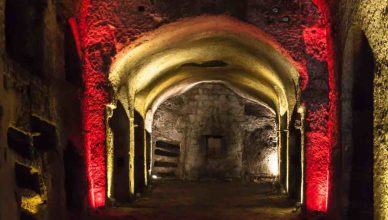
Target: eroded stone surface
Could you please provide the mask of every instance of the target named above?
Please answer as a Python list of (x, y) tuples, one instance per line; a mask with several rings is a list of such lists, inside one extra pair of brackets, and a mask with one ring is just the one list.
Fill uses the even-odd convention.
[[(158, 140), (162, 140), (179, 143), (181, 147), (181, 155), (179, 167), (176, 171), (181, 178), (196, 179), (204, 177), (227, 178), (257, 177), (274, 176), (269, 169), (268, 160), (270, 155), (277, 157), (277, 141), (275, 115), (272, 111), (261, 105), (240, 97), (222, 84), (209, 84), (205, 83), (197, 86), (182, 95), (171, 98), (163, 103), (155, 113), (152, 133), (154, 144)], [(220, 159), (208, 159), (206, 150), (205, 135), (210, 136), (222, 136), (223, 147), (225, 151)]]

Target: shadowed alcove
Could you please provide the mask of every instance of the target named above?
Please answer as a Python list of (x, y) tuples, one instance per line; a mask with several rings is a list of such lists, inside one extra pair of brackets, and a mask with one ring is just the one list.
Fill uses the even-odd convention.
[(344, 69), (342, 79), (344, 83), (341, 96), (342, 100), (342, 148), (344, 179), (346, 181), (343, 185), (345, 194), (344, 199), (344, 203), (346, 210), (344, 218), (354, 219), (355, 218), (369, 219), (373, 218), (373, 187), (364, 187), (373, 185), (373, 83), (375, 68), (375, 64), (373, 52), (365, 35), (358, 27), (353, 27), (349, 32), (348, 41), (345, 50)]

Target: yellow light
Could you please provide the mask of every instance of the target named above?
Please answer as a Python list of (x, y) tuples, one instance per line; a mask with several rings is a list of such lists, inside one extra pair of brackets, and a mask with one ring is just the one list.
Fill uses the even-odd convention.
[[(298, 99), (299, 89), (299, 75), (298, 70), (293, 64), (291, 56), (284, 51), (278, 43), (272, 41), (270, 37), (253, 26), (228, 17), (220, 16), (204, 16), (196, 18), (184, 20), (166, 25), (145, 35), (121, 51), (114, 59), (109, 72), (109, 79), (115, 92), (114, 97), (124, 103), (128, 103), (130, 114), (130, 136), (134, 137), (133, 111), (136, 109), (146, 120), (146, 129), (151, 131), (151, 124), (147, 115), (149, 111), (153, 113), (157, 106), (166, 99), (182, 92), (198, 83), (207, 82), (221, 82), (243, 94), (250, 99), (262, 103), (281, 117), (293, 110)], [(268, 170), (274, 176), (284, 175), (279, 170), (280, 156), (275, 154), (269, 157)], [(130, 138), (130, 192), (134, 194), (134, 139)], [(214, 68), (200, 67), (185, 64), (195, 63), (199, 64), (220, 59), (228, 65)], [(145, 148), (144, 156), (148, 153)], [(144, 161), (146, 166), (147, 162), (146, 157)], [(147, 178), (146, 168), (145, 173)]]
[[(130, 143), (129, 162), (129, 176), (130, 190), (130, 194), (133, 195), (135, 194), (135, 174), (134, 170), (135, 164), (135, 159), (134, 155), (135, 151), (135, 143), (134, 138), (130, 138)], [(134, 120), (133, 111), (131, 111), (130, 122), (130, 137), (134, 137), (135, 133), (135, 125)]]
[(147, 154), (148, 153), (147, 150), (147, 139), (146, 130), (144, 130), (143, 133), (144, 139), (143, 137), (144, 141), (144, 172), (145, 184), (147, 187), (148, 183), (148, 179), (147, 166), (148, 161)]
[(39, 204), (40, 206), (43, 202), (42, 197), (37, 194), (29, 196), (22, 196), (21, 201), (21, 208), (28, 211), (33, 214), (37, 213), (39, 209)]
[[(107, 122), (106, 127), (106, 159), (107, 163), (106, 167), (107, 177), (107, 197), (111, 199), (112, 199), (113, 193), (113, 180), (114, 160), (114, 151), (113, 142), (114, 136), (113, 138), (113, 133), (108, 123)], [(108, 104), (106, 107), (106, 121), (109, 121), (110, 119), (113, 115), (114, 110), (116, 109), (116, 105), (112, 104)]]
[[(187, 86), (208, 80), (213, 81), (221, 81), (229, 84), (258, 101), (264, 102), (281, 115), (293, 109), (297, 98), (299, 75), (297, 68), (290, 61), (290, 57), (276, 42), (255, 27), (228, 17), (218, 16), (203, 16), (196, 18), (184, 20), (166, 25), (144, 36), (123, 50), (116, 56), (109, 73), (109, 79), (112, 84), (114, 91), (118, 92), (125, 84), (129, 85), (127, 95), (118, 97), (124, 103), (133, 102), (134, 106), (144, 118), (146, 113), (161, 96), (165, 97), (164, 93), (177, 84), (183, 83)], [(202, 63), (214, 60), (221, 60), (229, 65), (224, 67), (212, 68), (200, 68), (187, 66), (186, 63)]]
[(272, 175), (274, 176), (278, 176), (279, 172), (278, 163), (278, 156), (276, 152), (272, 153), (268, 156), (268, 168)]
[(304, 171), (305, 161), (305, 157), (304, 152), (305, 154), (304, 143), (304, 124), (305, 112), (305, 108), (303, 105), (298, 108), (298, 113), (299, 113), (301, 117), (300, 121), (301, 119), (300, 129), (299, 127), (301, 134), (301, 174), (300, 193), (300, 203), (303, 204), (304, 204), (304, 175), (305, 177)]

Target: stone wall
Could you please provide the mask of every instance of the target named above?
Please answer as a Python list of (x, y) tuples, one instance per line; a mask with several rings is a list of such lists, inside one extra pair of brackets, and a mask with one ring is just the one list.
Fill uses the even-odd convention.
[[(111, 101), (107, 87), (100, 85), (109, 84), (109, 66), (113, 63), (121, 63), (126, 51), (143, 43), (149, 34), (165, 24), (179, 23), (197, 16), (207, 19), (206, 15), (216, 15), (230, 17), (252, 25), (252, 29), (257, 29), (265, 33), (264, 38), (279, 45), (278, 49), (285, 51), (298, 69), (301, 101), (306, 106), (305, 129), (306, 170), (305, 174), (306, 186), (306, 205), (308, 210), (313, 211), (326, 212), (330, 194), (332, 167), (331, 153), (337, 141), (337, 86), (335, 81), (330, 26), (330, 20), (325, 0), (295, 0), (289, 1), (267, 0), (246, 0), (237, 2), (226, 0), (206, 0), (202, 1), (192, 0), (182, 1), (176, 0), (172, 1), (160, 0), (151, 1), (139, 0), (125, 0), (119, 1), (101, 0), (99, 1), (83, 1), (79, 22), (84, 59), (85, 103), (87, 107), (83, 132), (86, 139), (90, 140), (84, 148), (93, 155), (89, 164), (90, 197), (105, 198), (106, 177), (105, 170), (104, 147), (106, 142), (104, 114), (106, 110), (102, 107)], [(93, 207), (103, 206), (106, 200), (100, 199), (98, 203), (92, 202)], [(113, 80), (117, 83), (126, 83), (127, 81)], [(178, 46), (168, 44), (172, 48)]]
[[(67, 219), (66, 208), (66, 195), (65, 188), (69, 186), (69, 182), (75, 185), (81, 191), (85, 184), (85, 175), (82, 171), (82, 160), (77, 162), (72, 158), (72, 165), (78, 168), (83, 177), (78, 182), (73, 180), (69, 181), (71, 175), (66, 177), (64, 164), (69, 164), (68, 157), (64, 156), (64, 150), (70, 145), (74, 145), (75, 151), (70, 157), (81, 156), (80, 112), (79, 87), (66, 80), (65, 61), (65, 32), (66, 20), (74, 13), (75, 1), (28, 1), (22, 0), (10, 1), (0, 0), (0, 7), (0, 175), (1, 184), (0, 191), (0, 219), (14, 220), (19, 219)], [(83, 201), (77, 192), (72, 191), (78, 200)], [(27, 27), (28, 23), (36, 25)], [(81, 166), (74, 165), (80, 162)]]
[[(0, 0), (0, 176), (1, 184), (0, 191), (0, 219), (19, 219), (22, 201), (35, 201), (39, 210), (34, 217), (38, 219), (63, 219), (65, 215), (64, 169), (63, 152), (69, 141), (81, 152), (80, 104), (78, 86), (72, 82), (66, 81), (65, 55), (64, 51), (65, 25), (66, 21), (79, 7), (81, 0), (36, 1), (43, 9), (41, 21), (43, 29), (40, 35), (42, 53), (40, 62), (44, 63), (37, 74), (31, 72), (7, 54), (6, 47), (5, 25), (6, 1)], [(310, 54), (306, 55), (306, 47), (303, 35), (305, 27), (312, 27), (322, 21), (318, 8), (309, 1), (289, 1), (286, 5), (277, 0), (265, 1), (259, 0), (237, 1), (168, 1), (158, 0), (152, 1), (134, 0), (132, 1), (93, 1), (87, 8), (96, 13), (86, 12), (84, 15), (97, 29), (84, 27), (90, 36), (87, 40), (90, 45), (85, 46), (85, 54), (91, 54), (89, 69), (98, 70), (92, 73), (96, 75), (105, 73), (111, 57), (118, 51), (141, 35), (162, 25), (182, 18), (208, 14), (223, 14), (230, 15), (258, 26), (277, 40), (289, 51), (294, 59), (304, 65), (308, 56), (311, 72), (321, 71), (325, 77), (326, 69), (313, 62)], [(375, 215), (376, 219), (384, 219), (388, 214), (388, 160), (387, 119), (388, 43), (387, 33), (388, 25), (387, 0), (327, 0), (331, 3), (333, 15), (331, 19), (336, 49), (336, 69), (338, 77), (342, 74), (341, 65), (346, 53), (344, 47), (353, 27), (356, 26), (365, 33), (372, 48), (376, 62), (374, 96), (374, 171)], [(164, 112), (165, 134), (154, 132), (159, 138), (181, 143), (182, 149), (188, 145), (199, 146), (199, 140), (185, 134), (195, 135), (194, 131), (186, 129), (193, 123), (200, 128), (199, 121), (191, 121), (176, 113), (184, 110), (178, 106), (188, 106), (182, 101)], [(39, 197), (24, 188), (17, 186), (16, 170), (24, 170), (20, 166), (31, 169), (44, 186)], [(329, 205), (334, 212), (340, 207), (337, 202), (342, 200), (340, 190), (342, 174), (340, 168), (341, 148), (333, 148), (333, 158), (337, 159), (332, 166), (337, 171), (332, 184), (333, 188)], [(33, 159), (24, 159), (20, 157), (26, 148), (36, 150), (40, 148), (37, 133), (48, 134), (52, 144), (36, 154)], [(246, 133), (235, 135), (240, 139), (238, 149), (250, 142), (269, 143), (256, 138), (262, 131), (268, 131), (262, 127), (252, 128)], [(238, 169), (227, 168), (229, 173), (241, 173), (244, 166), (251, 167), (248, 163), (237, 164)], [(308, 72), (301, 71), (301, 86), (306, 86)], [(238, 155), (249, 160), (250, 153), (233, 152), (230, 155)], [(317, 92), (316, 87), (309, 87), (311, 99), (315, 99)], [(225, 122), (240, 124), (247, 122), (234, 120)], [(315, 119), (326, 119), (326, 114), (320, 114)], [(251, 165), (259, 170), (264, 169), (254, 163)], [(155, 126), (162, 122), (155, 116)], [(105, 89), (98, 81), (97, 88)], [(174, 103), (170, 99), (163, 106)], [(103, 70), (99, 70), (101, 62), (104, 66)], [(221, 133), (223, 127), (215, 128)], [(316, 0), (321, 6), (325, 2)], [(327, 80), (316, 85), (327, 84)], [(183, 137), (191, 137), (187, 142)], [(25, 208), (31, 206), (24, 202)], [(337, 216), (331, 219), (342, 219)], [(86, 184), (81, 182), (81, 188)], [(172, 129), (177, 124), (176, 130)]]
[[(372, 50), (375, 62), (374, 77), (374, 104), (373, 109), (374, 131), (374, 145), (373, 149), (374, 159), (373, 183), (374, 199), (374, 219), (386, 219), (388, 215), (388, 163), (387, 159), (388, 153), (388, 138), (387, 134), (388, 128), (388, 101), (387, 93), (388, 87), (388, 40), (387, 36), (388, 24), (388, 0), (343, 0), (341, 1), (329, 1), (332, 9), (332, 25), (336, 50), (336, 70), (339, 78), (349, 74), (352, 78), (352, 61), (348, 57), (358, 56), (353, 53), (355, 48), (350, 48), (353, 46), (351, 40), (361, 35), (365, 35)], [(333, 218), (343, 219), (346, 211), (339, 203), (346, 203), (347, 197), (342, 193), (347, 191), (350, 186), (343, 183), (344, 171), (351, 169), (351, 164), (342, 160), (349, 157), (346, 147), (342, 142), (342, 146), (335, 149), (333, 153), (334, 162), (333, 166), (337, 167), (333, 185), (334, 186), (331, 207)], [(345, 81), (339, 81), (341, 85), (349, 83), (349, 79)], [(345, 115), (349, 114), (350, 109), (343, 109), (343, 111), (348, 111)], [(335, 214), (342, 214), (342, 217), (335, 216)], [(342, 133), (343, 137), (350, 134)]]
[[(214, 84), (206, 83), (198, 85), (182, 95), (174, 97), (164, 102), (155, 113), (152, 132), (153, 146), (159, 140), (180, 144), (180, 157), (176, 171), (176, 175), (184, 179), (213, 178), (225, 178), (262, 177), (273, 176), (268, 167), (268, 162), (270, 155), (277, 155), (277, 138), (275, 114), (263, 106), (241, 97), (222, 84)], [(223, 151), (221, 158), (213, 159), (207, 157), (206, 144), (206, 136), (222, 137)], [(159, 156), (154, 154), (154, 160), (164, 160)], [(167, 160), (172, 160), (164, 157)]]

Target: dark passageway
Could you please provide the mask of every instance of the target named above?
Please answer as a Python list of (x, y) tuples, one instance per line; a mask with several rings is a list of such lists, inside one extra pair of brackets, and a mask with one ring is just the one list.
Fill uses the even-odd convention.
[(375, 64), (374, 63), (373, 53), (365, 36), (362, 34), (359, 38), (358, 50), (355, 54), (353, 80), (353, 90), (351, 103), (352, 115), (350, 116), (352, 121), (352, 127), (351, 134), (353, 146), (352, 151), (351, 173), (350, 196), (349, 219), (353, 219), (357, 218), (364, 219), (373, 219), (373, 188), (364, 186), (373, 185), (373, 84)]
[[(135, 127), (135, 178), (138, 182), (135, 186), (136, 199), (130, 204), (130, 208), (123, 204), (117, 203), (122, 196), (116, 193), (125, 188), (122, 179), (115, 177), (115, 189), (116, 207), (95, 213), (94, 219), (228, 219), (242, 218), (247, 219), (298, 219), (301, 211), (295, 206), (300, 196), (293, 193), (291, 200), (284, 192), (284, 187), (279, 183), (278, 139), (276, 129), (277, 125), (274, 111), (261, 104), (242, 97), (224, 84), (216, 83), (203, 83), (195, 86), (183, 93), (165, 100), (154, 113), (151, 134), (143, 133), (144, 129), (142, 118), (136, 111), (134, 119)], [(151, 166), (148, 171), (151, 178), (147, 190), (141, 190), (144, 179), (144, 142), (149, 146), (146, 152), (151, 150), (149, 159)], [(120, 104), (111, 119), (111, 125), (118, 124), (125, 124), (125, 120), (116, 121), (121, 108)], [(129, 130), (118, 130), (117, 126), (112, 128), (114, 135), (124, 135), (120, 131), (129, 133)], [(118, 145), (115, 140), (115, 148), (124, 149), (127, 140)], [(297, 173), (300, 168), (298, 163), (294, 162), (296, 166), (293, 170)], [(125, 150), (121, 153), (115, 153), (115, 158), (125, 154)], [(123, 189), (116, 189), (122, 185)], [(127, 195), (124, 189), (123, 195)]]
[(116, 219), (217, 220), (273, 219), (296, 220), (386, 220), (388, 215), (388, 92), (388, 43), (387, 28), (388, 0), (0, 0), (0, 220), (112, 220)]

